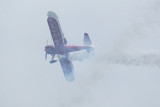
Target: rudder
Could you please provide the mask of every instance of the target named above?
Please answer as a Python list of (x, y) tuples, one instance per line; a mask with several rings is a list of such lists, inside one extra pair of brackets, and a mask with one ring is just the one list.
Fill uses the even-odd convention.
[(86, 33), (84, 33), (84, 45), (86, 46), (90, 46), (92, 43), (90, 39), (88, 34)]

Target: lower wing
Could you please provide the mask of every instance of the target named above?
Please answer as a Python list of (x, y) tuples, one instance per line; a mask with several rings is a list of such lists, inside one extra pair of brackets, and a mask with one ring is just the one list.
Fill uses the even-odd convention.
[(60, 62), (62, 69), (64, 73), (64, 75), (67, 81), (71, 82), (74, 81), (74, 69), (71, 61), (64, 55), (58, 55), (58, 58)]

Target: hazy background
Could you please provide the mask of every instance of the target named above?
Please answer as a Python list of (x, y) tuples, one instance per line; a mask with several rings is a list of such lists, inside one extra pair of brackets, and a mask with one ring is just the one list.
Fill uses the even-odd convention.
[[(160, 0), (99, 0), (0, 0), (0, 83), (0, 107), (98, 107), (160, 107), (160, 102), (160, 38)], [(61, 68), (59, 62), (54, 64), (49, 64), (50, 56), (46, 62), (44, 58), (45, 53), (44, 50), (47, 40), (51, 40), (50, 32), (47, 23), (47, 11), (54, 11), (58, 15), (62, 29), (68, 41), (68, 44), (83, 44), (83, 33), (88, 32), (93, 42), (96, 42), (95, 55), (92, 59), (86, 59), (82, 61), (73, 61), (76, 79), (73, 83), (68, 83), (65, 79)], [(81, 52), (79, 56), (84, 56), (86, 52)], [(79, 53), (75, 53), (72, 57), (74, 57)]]

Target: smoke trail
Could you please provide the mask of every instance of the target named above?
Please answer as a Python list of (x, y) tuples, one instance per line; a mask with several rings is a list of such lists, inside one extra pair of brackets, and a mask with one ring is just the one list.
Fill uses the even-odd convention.
[(71, 61), (82, 61), (86, 59), (90, 59), (94, 56), (94, 52), (89, 52), (91, 53), (86, 52), (86, 50), (82, 51), (76, 52), (73, 53), (70, 53), (69, 58)]
[(84, 61), (86, 58), (87, 60), (93, 58), (94, 60), (92, 61), (99, 62), (104, 62), (106, 64), (113, 64), (111, 63), (115, 64), (126, 65), (143, 66), (153, 66), (160, 67), (160, 56), (158, 54), (154, 53), (148, 53), (135, 56), (137, 55), (133, 55), (127, 54), (114, 55), (110, 55), (106, 54), (102, 56), (98, 57), (95, 60), (94, 56), (84, 51), (82, 52), (80, 52), (72, 53), (69, 58), (72, 61)]
[(113, 56), (109, 58), (106, 58), (105, 62), (107, 63), (111, 63), (123, 65), (127, 65), (142, 66), (153, 66), (160, 67), (160, 56), (153, 54), (143, 54), (145, 55), (136, 56), (126, 55), (114, 56), (113, 58)]

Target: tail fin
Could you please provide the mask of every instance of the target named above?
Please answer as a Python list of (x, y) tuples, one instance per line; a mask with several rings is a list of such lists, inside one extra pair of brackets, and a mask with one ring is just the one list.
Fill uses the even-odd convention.
[(88, 34), (86, 33), (84, 33), (84, 45), (86, 46), (90, 46), (92, 43), (90, 39)]
[(85, 50), (89, 53), (93, 52), (94, 49), (93, 48), (92, 46), (91, 48), (92, 42), (90, 39), (88, 34), (86, 33), (84, 33), (84, 45), (89, 47)]

